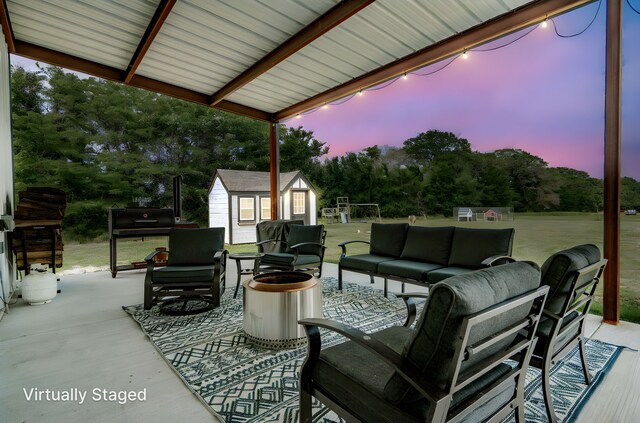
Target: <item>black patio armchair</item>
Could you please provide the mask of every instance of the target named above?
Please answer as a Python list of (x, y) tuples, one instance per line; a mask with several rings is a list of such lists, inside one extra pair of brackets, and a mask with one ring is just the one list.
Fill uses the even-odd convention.
[(220, 298), (224, 290), (227, 252), (224, 248), (224, 228), (207, 228), (197, 229), (171, 228), (169, 235), (169, 245), (167, 266), (155, 268), (154, 258), (158, 251), (151, 254), (145, 258), (147, 265), (147, 270), (145, 278), (144, 308), (148, 310), (156, 303), (161, 303), (161, 310), (170, 314), (191, 314), (208, 310), (220, 305)]
[(324, 254), (326, 248), (324, 244), (326, 236), (326, 232), (323, 225), (304, 225), (292, 224), (290, 226), (288, 236), (286, 240), (278, 239), (269, 240), (258, 242), (257, 246), (264, 246), (270, 244), (278, 244), (282, 245), (283, 252), (266, 252), (260, 261), (260, 271), (284, 270), (291, 271), (302, 271), (310, 273), (318, 273), (318, 277), (321, 277)]
[[(535, 339), (534, 335), (549, 287), (540, 287), (540, 271), (536, 264), (525, 262), (516, 262), (505, 265), (455, 276), (433, 286), (424, 309), (414, 328), (410, 329), (411, 317), (405, 324), (369, 334), (340, 323), (321, 319), (304, 319), (299, 321), (307, 330), (308, 353), (300, 374), (300, 422), (310, 423), (312, 396), (348, 421), (400, 423), (404, 422), (499, 421), (515, 411), (516, 421), (524, 423), (524, 388), (526, 371)], [(342, 334), (348, 341), (321, 350), (320, 327)]]
[(548, 422), (557, 422), (550, 387), (550, 371), (554, 364), (578, 345), (586, 384), (591, 384), (591, 376), (589, 372), (584, 349), (584, 323), (592, 302), (597, 285), (607, 263), (607, 259), (601, 259), (600, 251), (596, 245), (585, 244), (555, 253), (542, 265), (542, 284), (549, 286), (550, 291), (537, 332), (538, 341), (535, 347), (531, 361), (531, 365), (542, 370), (542, 385)]

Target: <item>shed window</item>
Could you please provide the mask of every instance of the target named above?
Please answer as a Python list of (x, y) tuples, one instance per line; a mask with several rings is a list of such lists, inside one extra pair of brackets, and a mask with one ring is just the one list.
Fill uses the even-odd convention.
[(260, 216), (261, 220), (270, 220), (271, 218), (271, 206), (270, 197), (261, 197), (260, 200), (260, 210), (261, 215)]
[(299, 192), (293, 192), (293, 214), (297, 215), (301, 214), (305, 214), (305, 207), (306, 199), (305, 192), (301, 191), (297, 191)]
[(251, 197), (239, 197), (239, 221), (255, 221), (255, 198)]

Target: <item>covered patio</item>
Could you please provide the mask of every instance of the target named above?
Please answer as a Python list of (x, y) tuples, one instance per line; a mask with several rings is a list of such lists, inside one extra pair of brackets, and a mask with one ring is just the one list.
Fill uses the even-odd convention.
[[(9, 53), (261, 120), (270, 122), (271, 219), (280, 216), (277, 200), (279, 181), (278, 123), (434, 63), (593, 2), (589, 0), (532, 0), (444, 2), (398, 2), (383, 0), (240, 2), (177, 0), (114, 2), (31, 2), (24, 0), (0, 1), (0, 18), (4, 39), (0, 61), (1, 166), (0, 203), (2, 215), (14, 215), (13, 158), (10, 123)], [(26, 304), (13, 308), (11, 323), (2, 322), (2, 403), (11, 420), (79, 421), (89, 419), (150, 421), (184, 419), (207, 422), (212, 417), (169, 369), (139, 329), (120, 309), (122, 305), (139, 303), (142, 278), (135, 271), (113, 281), (107, 272), (67, 277), (64, 297), (36, 313), (26, 313)], [(607, 342), (639, 348), (640, 336), (637, 325), (619, 322), (620, 240), (620, 176), (621, 12), (623, 0), (611, 0), (606, 3), (607, 22), (605, 125), (604, 257), (609, 260), (604, 279), (604, 319), (591, 315), (586, 333)], [(598, 390), (608, 395), (594, 395), (580, 415), (582, 421), (631, 421), (638, 412), (640, 357), (626, 350)], [(68, 385), (99, 386), (121, 384), (153, 390), (152, 401), (133, 403), (114, 409), (103, 403), (91, 408), (26, 404), (20, 387), (35, 384), (63, 386), (62, 380)], [(5, 249), (0, 251), (3, 297), (9, 298), (16, 283), (13, 256)], [(94, 373), (96, 360), (110, 363)], [(326, 265), (329, 276), (337, 272), (334, 265)], [(2, 226), (2, 242), (6, 245), (6, 230)], [(227, 280), (236, 280), (233, 272)]]
[[(151, 422), (180, 420), (198, 422), (217, 421), (176, 375), (133, 320), (121, 310), (121, 306), (140, 303), (142, 297), (144, 271), (124, 272), (112, 280), (109, 271), (64, 276), (63, 292), (51, 304), (35, 308), (20, 300), (11, 310), (11, 319), (2, 322), (0, 349), (3, 361), (0, 371), (0, 401), (5, 421), (45, 421), (53, 423), (79, 421), (128, 421)], [(624, 350), (576, 419), (581, 422), (633, 422), (640, 411), (640, 356), (636, 351)], [(125, 405), (87, 400), (90, 404), (42, 402), (27, 402), (22, 389), (34, 386), (52, 389), (68, 389), (74, 387), (91, 391), (95, 386), (113, 390), (117, 387), (134, 391), (147, 390), (146, 401), (130, 401)], [(640, 325), (624, 322), (617, 326), (603, 325), (599, 316), (590, 315), (587, 322), (586, 335), (593, 339), (640, 349)], [(363, 286), (370, 286), (367, 275), (350, 274), (349, 279)], [(323, 275), (337, 278), (337, 264), (324, 264)], [(230, 265), (226, 295), (232, 293), (236, 270)], [(383, 289), (379, 278), (374, 288)]]

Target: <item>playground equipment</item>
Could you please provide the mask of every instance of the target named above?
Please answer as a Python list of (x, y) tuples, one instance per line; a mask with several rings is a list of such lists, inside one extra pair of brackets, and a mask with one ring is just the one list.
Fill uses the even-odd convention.
[(337, 197), (336, 207), (332, 208), (322, 208), (322, 219), (324, 224), (329, 224), (338, 222), (343, 223), (349, 223), (354, 219), (360, 221), (376, 221), (381, 222), (381, 216), (379, 206), (377, 203), (350, 203), (348, 197)]

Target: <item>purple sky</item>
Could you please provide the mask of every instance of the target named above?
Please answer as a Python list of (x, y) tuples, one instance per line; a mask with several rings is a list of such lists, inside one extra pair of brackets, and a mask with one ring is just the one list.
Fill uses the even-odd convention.
[[(286, 122), (288, 126), (300, 126), (313, 131), (317, 139), (328, 143), (331, 157), (375, 145), (401, 146), (404, 140), (431, 129), (449, 131), (469, 140), (474, 150), (483, 152), (503, 148), (521, 148), (546, 160), (550, 166), (566, 166), (586, 171), (593, 176), (601, 178), (603, 174), (604, 136), (604, 101), (605, 1), (595, 22), (584, 34), (571, 38), (560, 38), (555, 34), (552, 23), (501, 49), (488, 52), (470, 52), (467, 60), (459, 58), (444, 70), (429, 76), (410, 75), (383, 89), (366, 92), (341, 105), (331, 106)], [(640, 18), (625, 2), (623, 32), (623, 75), (622, 174), (640, 181)], [(585, 28), (596, 12), (598, 2), (554, 19), (560, 34), (573, 34)], [(519, 36), (515, 34), (479, 48), (501, 45)], [(419, 71), (423, 73), (440, 68), (441, 62)], [(635, 8), (640, 10), (640, 0), (631, 0)]]

